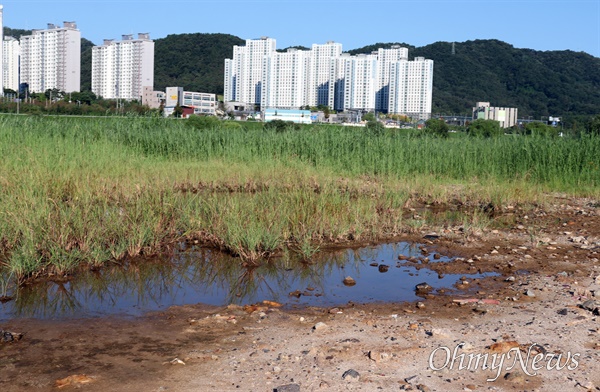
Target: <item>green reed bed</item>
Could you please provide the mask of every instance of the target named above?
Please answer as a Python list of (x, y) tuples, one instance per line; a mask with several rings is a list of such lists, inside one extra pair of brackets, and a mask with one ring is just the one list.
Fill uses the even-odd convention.
[(221, 248), (251, 263), (281, 250), (291, 250), (308, 259), (322, 246), (336, 242), (387, 238), (423, 223), (403, 218), (405, 207), (417, 193), (427, 202), (458, 200), (500, 203), (537, 200), (542, 192), (556, 191), (598, 197), (600, 138), (588, 137), (578, 139), (518, 137), (509, 136), (493, 139), (451, 138), (447, 140), (418, 137), (414, 133), (396, 132), (373, 136), (363, 129), (317, 126), (282, 132), (265, 130), (255, 124), (223, 123), (204, 128), (187, 121), (147, 118), (65, 118), (0, 116), (0, 258), (5, 274), (24, 278), (41, 274), (64, 274), (82, 265), (99, 265), (137, 255), (151, 255), (167, 249), (177, 241), (188, 240)]

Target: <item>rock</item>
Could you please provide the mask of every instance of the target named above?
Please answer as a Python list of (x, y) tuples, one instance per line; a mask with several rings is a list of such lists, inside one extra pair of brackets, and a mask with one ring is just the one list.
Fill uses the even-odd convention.
[(326, 329), (327, 328), (328, 328), (327, 324), (326, 324), (323, 322), (319, 322), (312, 327), (313, 331), (317, 331)]
[(471, 391), (477, 390), (477, 386), (476, 386), (473, 384), (468, 384), (464, 386), (466, 387), (465, 388)]
[(594, 312), (599, 306), (597, 302), (593, 300), (587, 300), (580, 305), (581, 308)]
[(512, 383), (516, 383), (521, 384), (525, 383), (525, 378), (523, 373), (519, 371), (514, 371), (516, 372), (510, 372), (505, 374), (504, 379)]
[(534, 297), (536, 296), (534, 292), (532, 291), (534, 290), (529, 289), (527, 290), (526, 290), (525, 294), (529, 297)]
[(568, 314), (568, 310), (566, 308), (562, 308), (564, 309), (559, 309), (561, 310), (557, 311), (557, 314), (562, 315), (563, 315), (563, 316)]
[(378, 271), (381, 273), (384, 273), (388, 271), (389, 270), (389, 266), (384, 264), (380, 264), (378, 267)]
[(58, 388), (62, 388), (66, 386), (72, 386), (79, 387), (83, 384), (91, 383), (93, 379), (84, 374), (82, 375), (72, 375), (55, 381), (55, 386)]
[(503, 341), (501, 342), (495, 343), (489, 346), (489, 349), (494, 353), (506, 353), (510, 351), (511, 349), (515, 348), (519, 348), (519, 343), (515, 341)]
[(296, 384), (288, 384), (286, 385), (280, 386), (273, 389), (273, 392), (300, 392), (300, 385)]
[(371, 262), (373, 263), (368, 264), (373, 267), (377, 267), (379, 264), (376, 262)]
[(417, 387), (418, 390), (424, 392), (430, 392), (430, 388), (423, 384), (418, 384)]
[(416, 305), (416, 307), (420, 309), (425, 308), (425, 304), (422, 302), (417, 302)]
[(347, 286), (353, 286), (356, 284), (356, 280), (349, 276), (348, 276), (343, 280), (343, 284)]
[(356, 371), (353, 369), (349, 369), (343, 373), (342, 378), (344, 380), (355, 382), (360, 380), (360, 374)]
[(417, 284), (415, 287), (417, 294), (422, 293), (428, 293), (434, 289), (431, 286), (425, 282), (424, 282)]
[(381, 362), (385, 362), (390, 359), (390, 354), (385, 352), (381, 352), (373, 350), (370, 350), (368, 354), (369, 358), (377, 363)]
[(513, 276), (510, 276), (506, 278), (505, 281), (508, 282), (513, 282), (517, 279)]

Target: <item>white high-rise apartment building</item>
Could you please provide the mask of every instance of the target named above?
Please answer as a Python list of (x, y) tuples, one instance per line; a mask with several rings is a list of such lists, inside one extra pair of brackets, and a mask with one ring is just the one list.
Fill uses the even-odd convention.
[(284, 53), (274, 52), (270, 55), (264, 58), (262, 87), (261, 100), (261, 107), (266, 108), (280, 108), (295, 109), (305, 105), (307, 101), (307, 85), (306, 81), (308, 77), (310, 58), (310, 52), (296, 49), (289, 49)]
[(389, 113), (404, 114), (421, 119), (427, 119), (431, 117), (432, 101), (433, 71), (433, 60), (429, 60), (422, 57), (417, 57), (412, 61), (402, 60), (391, 64), (390, 87), (390, 96)]
[(389, 49), (385, 49), (381, 48), (376, 52), (378, 60), (378, 78), (376, 92), (376, 98), (375, 109), (378, 111), (388, 112), (389, 108), (389, 88), (391, 64), (401, 60), (408, 60), (408, 49), (395, 44)]
[(20, 45), (18, 40), (13, 37), (5, 36), (3, 41), (2, 56), (3, 87), (7, 89), (11, 89), (17, 93), (19, 90), (19, 73), (20, 51)]
[(103, 45), (92, 47), (92, 92), (106, 99), (141, 99), (143, 95), (143, 87), (154, 87), (154, 41), (150, 39), (149, 34), (140, 33), (135, 40), (132, 35), (122, 35), (122, 41), (104, 40)]
[(308, 99), (307, 104), (311, 106), (326, 105), (333, 109), (335, 102), (335, 83), (337, 79), (337, 68), (338, 62), (337, 60), (342, 53), (342, 44), (330, 41), (325, 44), (313, 44), (310, 53), (311, 57), (310, 72), (308, 82)]
[(75, 22), (64, 22), (63, 28), (53, 24), (48, 24), (47, 30), (34, 30), (30, 36), (22, 36), (20, 40), (21, 48), (21, 62), (20, 66), (21, 74), (21, 83), (28, 83), (30, 92), (44, 92), (49, 89), (56, 89), (66, 92), (80, 91), (81, 43), (81, 35)]
[(224, 101), (235, 101), (244, 103), (248, 105), (257, 105), (261, 103), (262, 87), (264, 68), (265, 65), (264, 60), (266, 56), (270, 55), (276, 51), (276, 40), (268, 37), (262, 37), (259, 39), (252, 39), (246, 40), (246, 46), (233, 46), (233, 59), (225, 59), (225, 73), (224, 96)]
[(343, 110), (358, 110), (373, 111), (375, 108), (375, 95), (378, 72), (377, 59), (376, 55), (359, 54), (359, 55), (346, 57), (343, 62), (344, 70), (344, 81), (345, 85), (344, 92)]
[(0, 77), (0, 95), (4, 95), (4, 53), (3, 46), (4, 42), (3, 33), (3, 7), (4, 6), (0, 5), (0, 58), (0, 75), (2, 75), (2, 77)]
[(432, 99), (433, 61), (418, 57), (413, 61), (408, 61), (408, 49), (398, 46), (355, 56), (342, 52), (342, 44), (331, 42), (321, 45), (314, 44), (311, 50), (290, 50), (286, 53), (276, 52), (275, 40), (264, 37), (259, 40), (246, 40), (246, 46), (234, 46), (232, 59), (225, 59), (225, 76), (224, 81), (225, 101), (234, 101), (250, 105), (260, 105), (263, 110), (269, 108), (282, 108), (296, 109), (307, 105), (311, 106), (324, 105), (336, 110), (377, 111), (404, 114), (420, 118), (430, 118)]

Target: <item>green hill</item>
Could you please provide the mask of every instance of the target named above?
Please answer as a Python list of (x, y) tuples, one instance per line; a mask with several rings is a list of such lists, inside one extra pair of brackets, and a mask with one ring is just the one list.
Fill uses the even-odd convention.
[[(518, 49), (506, 43), (496, 40), (476, 40), (454, 44), (454, 54), (452, 54), (452, 42), (438, 42), (422, 47), (416, 47), (400, 44), (409, 48), (409, 58), (420, 56), (434, 60), (433, 112), (450, 114), (455, 113), (468, 113), (477, 101), (488, 101), (494, 106), (518, 107), (520, 118), (550, 116), (596, 115), (600, 113), (600, 59), (582, 52), (564, 51), (537, 51), (529, 49)], [(348, 51), (353, 54), (368, 53), (380, 47), (388, 48), (397, 43), (383, 43)]]

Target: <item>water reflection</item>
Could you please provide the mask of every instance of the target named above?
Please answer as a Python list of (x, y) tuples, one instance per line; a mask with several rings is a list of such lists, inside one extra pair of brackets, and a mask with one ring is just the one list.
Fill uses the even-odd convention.
[[(460, 275), (446, 275), (441, 278), (431, 270), (398, 264), (398, 256), (417, 257), (421, 256), (418, 244), (396, 243), (350, 250), (346, 249), (319, 253), (309, 265), (289, 254), (269, 261), (258, 267), (244, 269), (239, 260), (210, 250), (189, 250), (178, 254), (166, 262), (145, 261), (124, 266), (115, 266), (84, 274), (69, 282), (47, 282), (22, 288), (12, 294), (15, 299), (0, 305), (0, 320), (20, 317), (61, 318), (92, 317), (113, 314), (136, 316), (148, 311), (165, 309), (169, 306), (200, 303), (216, 305), (255, 303), (264, 300), (273, 300), (289, 305), (314, 305), (319, 306), (340, 305), (348, 302), (409, 301), (418, 299), (414, 291), (415, 284), (426, 281), (435, 288), (450, 287), (459, 279)], [(342, 284), (346, 275), (356, 279), (356, 285), (349, 287)], [(384, 274), (374, 264), (383, 264), (390, 267)], [(438, 261), (447, 261), (451, 259), (441, 256)]]

